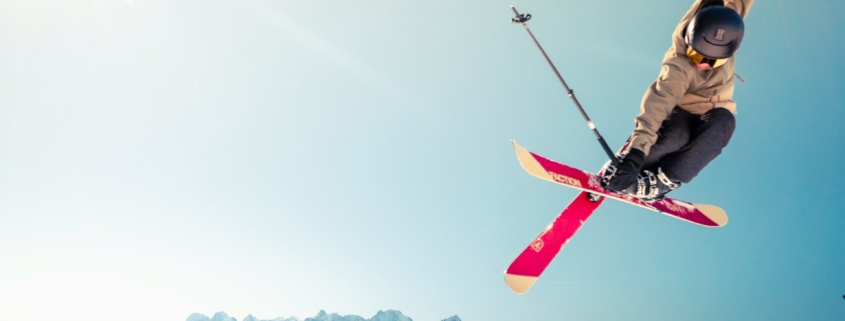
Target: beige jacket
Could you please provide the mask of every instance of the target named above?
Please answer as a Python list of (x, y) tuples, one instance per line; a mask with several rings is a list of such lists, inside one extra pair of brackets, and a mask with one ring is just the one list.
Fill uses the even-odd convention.
[[(715, 69), (701, 70), (694, 66), (686, 55), (686, 46), (683, 36), (685, 28), (698, 11), (707, 4), (714, 2), (723, 2), (720, 0), (697, 0), (681, 20), (673, 33), (673, 45), (665, 54), (658, 79), (647, 89), (641, 104), (641, 113), (635, 120), (636, 128), (633, 134), (631, 147), (639, 149), (647, 155), (651, 147), (657, 140), (657, 131), (676, 105), (694, 114), (702, 114), (714, 108), (725, 108), (736, 114), (736, 103), (731, 99), (734, 90), (735, 56), (729, 58), (725, 64)], [(745, 19), (754, 0), (724, 0), (724, 5), (733, 8)]]

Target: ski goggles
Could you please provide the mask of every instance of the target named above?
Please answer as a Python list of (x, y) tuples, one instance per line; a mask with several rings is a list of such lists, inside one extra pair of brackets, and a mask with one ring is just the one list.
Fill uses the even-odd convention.
[(691, 46), (687, 46), (687, 55), (690, 60), (700, 69), (716, 68), (722, 65), (727, 62), (728, 58), (718, 59), (714, 59), (708, 58), (694, 50)]

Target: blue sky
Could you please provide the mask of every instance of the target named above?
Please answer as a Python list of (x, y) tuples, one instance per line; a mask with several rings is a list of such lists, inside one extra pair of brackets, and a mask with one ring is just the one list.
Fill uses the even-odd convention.
[(417, 320), (438, 320), (457, 314), (464, 320), (828, 320), (845, 318), (845, 237), (841, 185), (842, 179), (845, 70), (842, 64), (845, 2), (829, 0), (807, 2), (761, 1), (752, 7), (736, 70), (747, 82), (737, 84), (738, 126), (730, 145), (696, 180), (673, 193), (676, 198), (724, 207), (731, 220), (725, 228), (707, 229), (621, 203), (607, 201), (580, 230), (527, 295), (515, 295), (504, 285), (502, 273), (510, 262), (574, 197), (577, 191), (529, 177), (518, 165), (509, 140), (513, 139), (534, 152), (585, 170), (597, 170), (605, 161), (603, 152), (524, 30), (510, 23), (510, 4), (535, 16), (529, 25), (614, 150), (630, 135), (644, 90), (655, 79), (674, 26), (693, 1), (535, 2), (439, 1), (387, 3), (383, 1), (40, 1), (0, 1), (0, 310), (5, 317), (38, 320), (182, 320), (192, 313), (224, 311), (236, 317), (314, 316), (319, 310), (370, 317), (379, 310), (396, 309)]

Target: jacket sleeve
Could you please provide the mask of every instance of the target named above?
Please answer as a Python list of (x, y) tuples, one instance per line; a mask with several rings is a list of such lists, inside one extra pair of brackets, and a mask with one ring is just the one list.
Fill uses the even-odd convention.
[(724, 5), (733, 9), (739, 13), (743, 18), (743, 19), (747, 16), (750, 9), (754, 1), (755, 0), (724, 0)]
[(636, 117), (635, 122), (636, 127), (633, 133), (631, 147), (639, 149), (648, 155), (651, 147), (656, 141), (658, 137), (657, 133), (660, 128), (662, 123), (669, 115), (687, 91), (689, 87), (689, 81), (687, 72), (681, 67), (676, 64), (670, 59), (664, 62), (658, 79), (647, 89), (642, 101), (640, 114)]

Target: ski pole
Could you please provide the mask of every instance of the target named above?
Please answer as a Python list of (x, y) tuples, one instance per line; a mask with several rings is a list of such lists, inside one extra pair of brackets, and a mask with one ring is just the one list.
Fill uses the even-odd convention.
[(571, 98), (582, 115), (587, 122), (588, 127), (592, 130), (604, 150), (610, 158), (611, 162), (614, 166), (618, 165), (618, 160), (598, 131), (596, 127), (584, 110), (575, 96), (573, 90), (569, 88), (560, 74), (537, 40), (527, 25), (526, 22), (531, 19), (531, 15), (527, 13), (525, 14), (520, 14), (512, 4), (511, 8), (517, 17), (511, 19), (512, 23), (520, 23), (526, 30), (543, 55), (546, 60), (565, 89), (569, 97)]

